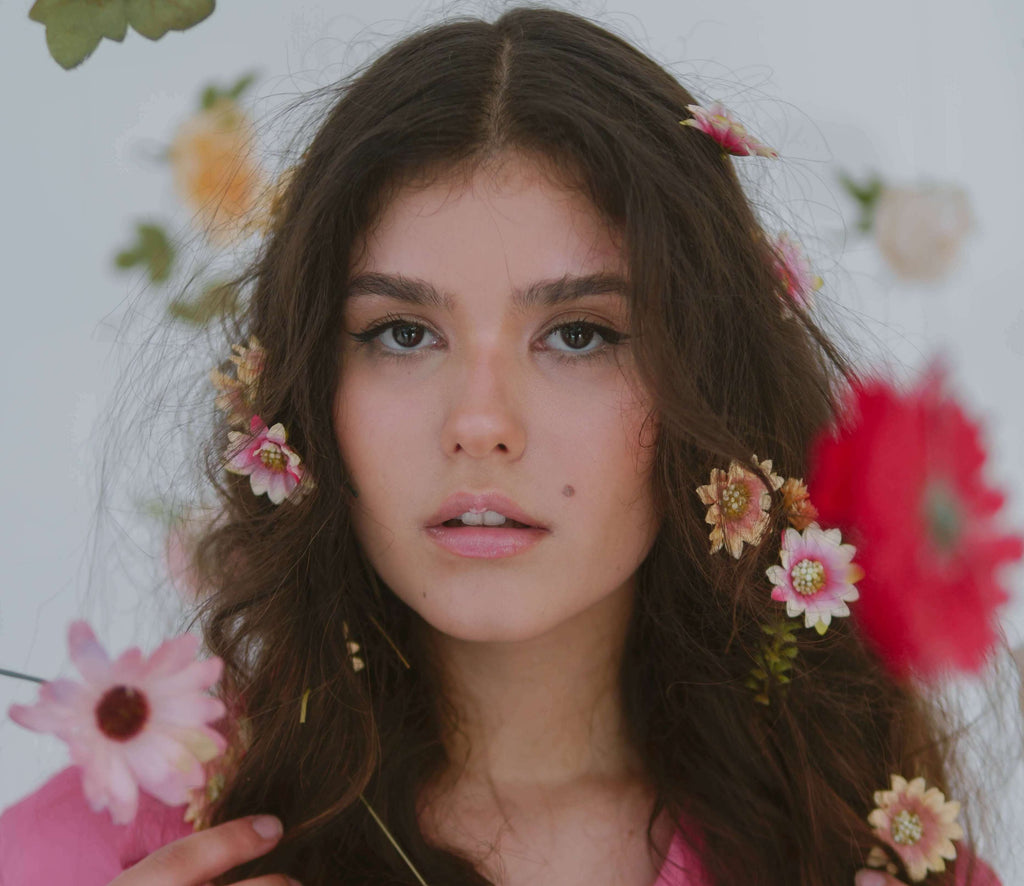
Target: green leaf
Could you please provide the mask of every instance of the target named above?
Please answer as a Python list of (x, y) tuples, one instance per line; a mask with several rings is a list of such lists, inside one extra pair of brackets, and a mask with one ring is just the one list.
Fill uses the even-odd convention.
[(208, 85), (203, 91), (201, 97), (201, 110), (207, 110), (212, 107), (221, 96), (219, 88), (213, 85)]
[(151, 40), (157, 40), (170, 30), (185, 30), (202, 21), (214, 11), (216, 0), (123, 0), (126, 4), (128, 23), (139, 33)]
[(163, 282), (170, 276), (174, 259), (174, 248), (164, 229), (159, 225), (147, 223), (137, 223), (135, 243), (115, 256), (115, 264), (118, 268), (127, 269), (141, 264), (145, 266), (153, 283)]
[(29, 12), (29, 18), (44, 25), (46, 29), (46, 40), (51, 56), (65, 69), (74, 68), (88, 57), (104, 37), (120, 42), (124, 39), (127, 27), (125, 0), (36, 0)]
[(876, 173), (871, 174), (864, 184), (860, 184), (855, 181), (845, 172), (839, 170), (838, 177), (839, 182), (851, 197), (858, 203), (860, 213), (856, 224), (858, 229), (864, 233), (870, 232), (873, 226), (874, 215), (878, 200), (884, 189), (884, 183), (880, 176)]
[(255, 72), (251, 72), (242, 76), (231, 88), (226, 94), (229, 97), (237, 100), (248, 87), (255, 81), (256, 77)]
[(223, 316), (237, 308), (239, 292), (235, 286), (221, 282), (215, 282), (207, 285), (199, 296), (191, 300), (175, 299), (168, 306), (168, 313), (175, 319), (190, 325), (204, 326), (217, 317)]

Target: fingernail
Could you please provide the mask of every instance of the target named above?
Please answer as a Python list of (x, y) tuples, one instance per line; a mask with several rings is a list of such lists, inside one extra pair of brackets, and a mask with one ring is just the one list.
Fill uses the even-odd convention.
[(252, 820), (252, 826), (259, 836), (267, 840), (277, 839), (283, 832), (283, 826), (280, 820), (273, 816), (266, 815), (257, 817)]

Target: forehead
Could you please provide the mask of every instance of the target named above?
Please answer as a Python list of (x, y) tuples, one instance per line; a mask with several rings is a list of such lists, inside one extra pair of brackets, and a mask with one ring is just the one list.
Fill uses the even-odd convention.
[(464, 170), (409, 183), (397, 189), (362, 242), (351, 275), (372, 271), (430, 279), (438, 288), (456, 292), (500, 288), (507, 291), (523, 290), (538, 281), (606, 272), (626, 277), (623, 252), (617, 233), (580, 191), (555, 174), (550, 167), (515, 152)]

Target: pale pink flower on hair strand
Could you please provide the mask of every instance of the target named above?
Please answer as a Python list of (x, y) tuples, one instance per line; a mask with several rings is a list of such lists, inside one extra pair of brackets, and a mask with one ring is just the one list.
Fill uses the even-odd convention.
[(824, 284), (822, 278), (814, 273), (808, 260), (800, 246), (785, 232), (769, 240), (776, 262), (776, 269), (785, 294), (789, 301), (806, 309), (811, 307), (813, 294)]

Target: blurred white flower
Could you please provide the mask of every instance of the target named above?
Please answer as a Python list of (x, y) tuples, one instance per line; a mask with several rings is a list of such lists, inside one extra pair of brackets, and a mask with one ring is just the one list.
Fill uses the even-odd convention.
[(936, 184), (917, 187), (885, 187), (878, 199), (874, 215), (874, 231), (877, 243), (886, 260), (895, 273), (903, 279), (916, 281), (934, 281), (943, 277), (950, 269), (959, 253), (962, 240), (971, 227), (971, 217), (967, 195), (961, 187)]

